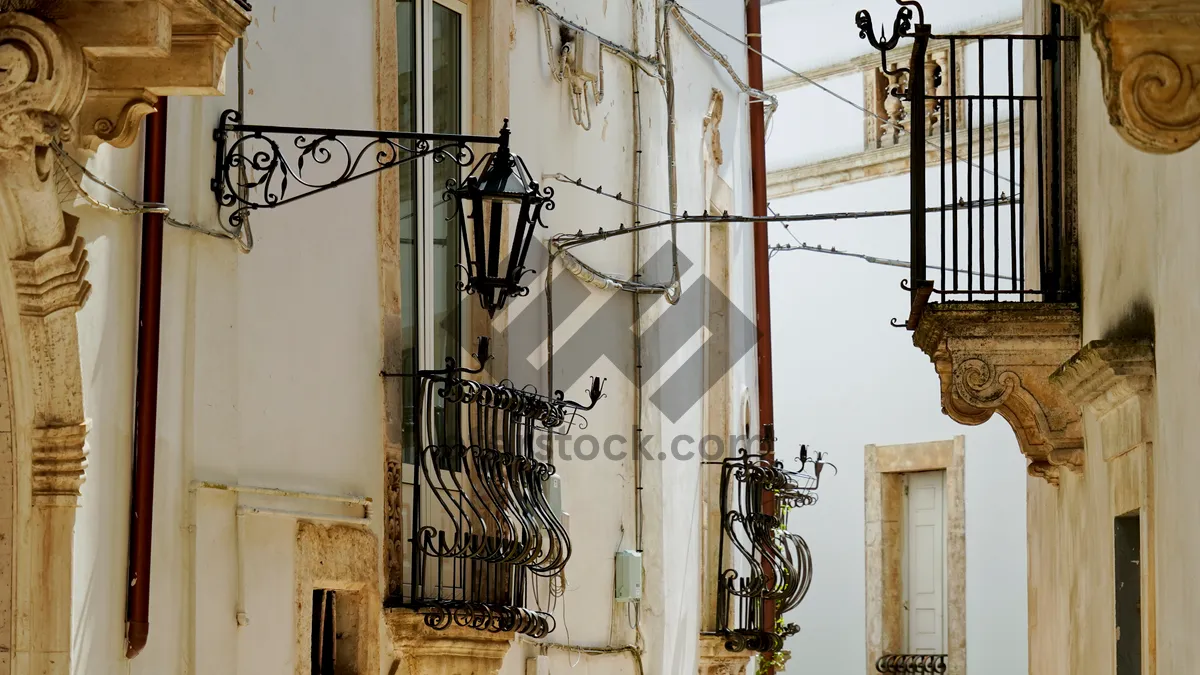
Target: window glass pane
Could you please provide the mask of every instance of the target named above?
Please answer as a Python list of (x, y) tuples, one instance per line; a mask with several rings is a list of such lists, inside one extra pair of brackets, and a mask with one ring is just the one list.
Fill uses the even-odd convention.
[[(448, 220), (454, 213), (453, 206), (442, 199), (448, 179), (459, 179), (459, 167), (451, 161), (435, 162), (432, 185), (433, 221), (430, 228), (433, 238), (433, 263), (430, 275), (434, 283), (433, 329), (435, 363), (439, 366), (449, 357), (462, 361), (460, 350), (462, 319), (459, 309), (460, 295), (457, 286), (459, 280), (460, 238), (456, 220)], [(432, 121), (430, 132), (462, 134), (462, 15), (434, 2), (431, 27), (432, 45)]]
[[(402, 372), (411, 373), (419, 368), (417, 322), (418, 302), (418, 252), (417, 179), (415, 162), (398, 166), (400, 192), (399, 205), (401, 332), (403, 360)], [(398, 0), (396, 5), (398, 66), (398, 130), (417, 130), (418, 90), (416, 7), (414, 0)], [(406, 378), (402, 401), (403, 419), (403, 444), (406, 461), (411, 461), (415, 440), (416, 406), (416, 378)]]
[[(433, 206), (429, 230), (433, 238), (432, 266), (427, 276), (433, 283), (432, 331), (435, 363), (441, 368), (447, 358), (453, 358), (462, 365), (461, 343), (462, 321), (459, 289), (460, 236), (454, 206), (442, 199), (448, 180), (460, 178), (459, 167), (451, 161), (434, 162), (431, 199)], [(431, 131), (437, 133), (462, 133), (462, 68), (461, 15), (437, 3), (433, 3), (431, 27), (432, 110)], [(460, 423), (457, 405), (437, 409), (438, 423), (444, 435), (440, 442), (447, 445), (460, 443)]]

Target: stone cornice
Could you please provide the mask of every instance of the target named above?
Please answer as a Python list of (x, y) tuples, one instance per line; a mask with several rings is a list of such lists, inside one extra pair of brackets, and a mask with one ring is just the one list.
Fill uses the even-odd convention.
[[(872, 51), (841, 62), (804, 71), (799, 74), (789, 74), (766, 82), (765, 89), (768, 93), (775, 94), (810, 85), (814, 81), (820, 81), (879, 66), (880, 58), (878, 52)], [(971, 29), (964, 31), (974, 35), (1000, 35), (1021, 33), (1022, 27), (1022, 19), (1012, 20)], [(895, 49), (888, 52), (890, 61), (905, 61), (911, 59), (912, 45), (911, 41), (907, 41)], [(947, 48), (950, 40), (943, 38), (930, 40), (929, 51)]]
[(943, 412), (960, 423), (977, 426), (999, 412), (1012, 426), (1021, 450), (1031, 461), (1029, 473), (1057, 484), (1059, 466), (1081, 469), (1083, 460), (1083, 436), (1079, 408), (1048, 378), (1080, 348), (1081, 324), (1078, 305), (1066, 303), (994, 302), (990, 303), (932, 303), (925, 309), (913, 337), (914, 344), (929, 355), (940, 378)]
[[(911, 151), (908, 142), (896, 145), (808, 163), (793, 167), (769, 172), (767, 178), (769, 199), (778, 199), (832, 187), (873, 180), (885, 177), (910, 173)], [(996, 150), (994, 139), (998, 138), (1000, 150), (1008, 149), (1011, 139), (1008, 123), (1002, 122), (996, 130), (989, 124), (982, 133), (985, 140), (983, 153), (988, 156)], [(926, 152), (927, 166), (933, 166), (943, 156), (952, 157), (949, 151), (942, 151), (931, 145)], [(959, 134), (965, 134), (965, 126), (959, 126)]]
[(462, 673), (485, 675), (498, 673), (514, 637), (513, 633), (494, 633), (453, 625), (438, 631), (426, 625), (423, 615), (412, 610), (388, 608), (384, 612), (394, 651), (403, 665), (397, 675), (451, 675)]
[(1080, 17), (1082, 28), (1089, 33), (1101, 65), (1102, 89), (1111, 124), (1129, 143), (1146, 152), (1173, 153), (1186, 149), (1200, 140), (1200, 82), (1196, 79), (1200, 68), (1200, 2), (1191, 0), (1054, 0)]
[(1059, 386), (1072, 401), (1081, 406), (1087, 406), (1101, 416), (1133, 397), (1152, 390), (1155, 374), (1154, 344), (1148, 340), (1132, 341), (1094, 341), (1089, 343), (1067, 362), (1051, 375), (1051, 382)]
[(227, 52), (249, 24), (250, 14), (235, 0), (128, 0), (119, 4), (92, 0), (65, 0), (60, 25), (71, 35), (87, 57), (92, 74), (78, 125), (81, 144), (92, 149), (104, 141), (117, 147), (127, 147), (136, 140), (140, 121), (152, 111), (160, 95), (221, 95), (225, 90), (224, 66)]

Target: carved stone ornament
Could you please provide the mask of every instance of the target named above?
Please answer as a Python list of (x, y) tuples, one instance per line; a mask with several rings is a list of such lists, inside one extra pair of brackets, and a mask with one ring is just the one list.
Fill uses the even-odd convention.
[(1099, 431), (1099, 452), (1105, 461), (1112, 460), (1152, 439), (1156, 425), (1154, 344), (1150, 339), (1113, 341), (1099, 340), (1089, 343), (1051, 376), (1051, 381), (1061, 388), (1071, 400), (1093, 415)]
[(1111, 123), (1128, 142), (1145, 152), (1174, 153), (1184, 150), (1200, 140), (1200, 0), (1054, 0), (1079, 16), (1083, 30), (1089, 32), (1102, 69), (1102, 88)]
[(427, 626), (422, 615), (409, 609), (388, 608), (384, 612), (395, 656), (400, 665), (394, 672), (398, 675), (495, 675), (499, 672), (514, 636), (511, 632), (495, 633), (454, 625), (438, 631)]
[(1023, 454), (1030, 460), (1028, 474), (1058, 484), (1060, 466), (1080, 471), (1083, 463), (1083, 436), (1079, 408), (1048, 378), (1079, 349), (1082, 330), (1078, 305), (1062, 303), (996, 303), (933, 303), (927, 307), (914, 334), (914, 343), (931, 357), (941, 382), (943, 412), (960, 423), (977, 426), (999, 412), (1012, 426)]

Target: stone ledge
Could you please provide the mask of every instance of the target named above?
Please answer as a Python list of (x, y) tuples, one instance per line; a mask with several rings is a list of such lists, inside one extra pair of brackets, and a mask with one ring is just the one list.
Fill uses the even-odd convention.
[(402, 666), (396, 675), (495, 675), (499, 670), (512, 644), (514, 633), (493, 633), (452, 625), (442, 630), (436, 630), (426, 625), (422, 614), (409, 609), (388, 608), (383, 611), (395, 654)]
[(1099, 424), (1101, 450), (1106, 461), (1114, 459), (1150, 439), (1153, 435), (1154, 415), (1153, 395), (1155, 372), (1154, 345), (1149, 339), (1123, 341), (1092, 341), (1050, 376), (1051, 382), (1062, 389), (1071, 400), (1092, 413)]
[(152, 111), (159, 95), (221, 95), (225, 90), (224, 64), (228, 51), (250, 23), (250, 15), (240, 2), (230, 0), (66, 0), (59, 23), (88, 58), (91, 72), (86, 98), (77, 124), (83, 146), (94, 148), (104, 141), (117, 147), (127, 147), (136, 140), (140, 120)]

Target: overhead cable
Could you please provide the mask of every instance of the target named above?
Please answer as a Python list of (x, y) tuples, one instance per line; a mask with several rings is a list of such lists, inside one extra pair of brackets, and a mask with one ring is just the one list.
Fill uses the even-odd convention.
[[(903, 134), (910, 133), (905, 127), (841, 95), (811, 78), (789, 67), (780, 61), (753, 47), (747, 42), (723, 29), (714, 23), (674, 0), (666, 0), (668, 6), (690, 15), (728, 38), (750, 50), (784, 70), (829, 95), (847, 104)], [(986, 174), (998, 177), (1016, 188), (1020, 187), (1019, 183), (1011, 177), (1005, 176), (986, 168), (981, 159), (979, 164), (973, 164), (970, 156), (963, 160), (955, 151), (952, 155), (956, 161), (965, 161)], [(932, 139), (926, 138), (924, 142), (928, 146), (945, 153), (947, 149), (938, 147)]]

